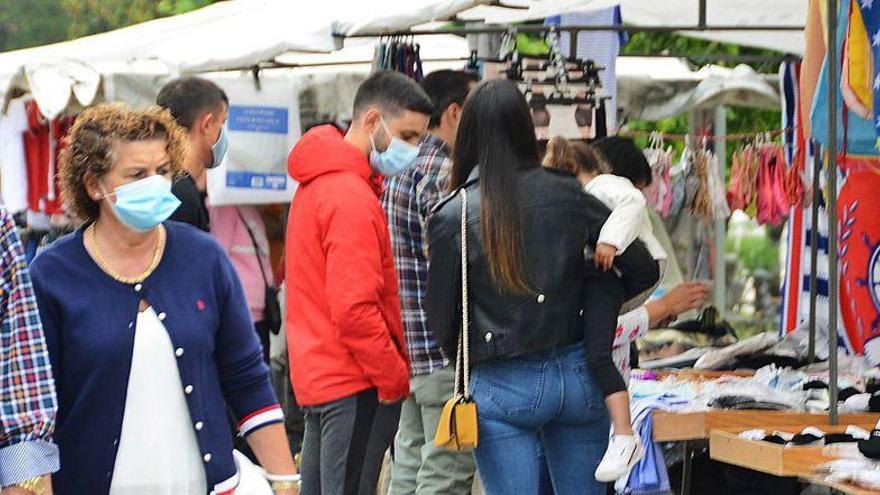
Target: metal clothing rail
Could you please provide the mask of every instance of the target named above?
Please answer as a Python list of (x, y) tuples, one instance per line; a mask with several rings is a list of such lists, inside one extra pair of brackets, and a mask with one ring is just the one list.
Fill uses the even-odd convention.
[[(750, 25), (703, 25), (644, 26), (628, 25), (573, 25), (554, 28), (561, 32), (602, 31), (666, 32), (679, 31), (803, 31), (805, 26), (791, 25), (762, 25), (758, 26)], [(342, 38), (362, 38), (445, 34), (450, 35), (491, 34), (502, 34), (514, 30), (520, 33), (541, 33), (554, 29), (550, 26), (535, 24), (520, 24), (512, 28), (506, 25), (490, 25), (475, 27), (445, 27), (433, 29), (428, 28), (391, 31), (383, 30), (346, 35), (338, 34), (334, 36)]]
[[(457, 35), (462, 36), (482, 34), (503, 34), (511, 32), (522, 33), (545, 33), (553, 30), (563, 33), (569, 33), (575, 40), (581, 32), (601, 31), (630, 32), (666, 32), (689, 31), (699, 32), (738, 31), (803, 31), (805, 26), (787, 25), (767, 25), (759, 26), (725, 25), (638, 26), (624, 25), (585, 25), (563, 26), (549, 26), (534, 24), (524, 24), (513, 27), (506, 25), (487, 25), (476, 27), (445, 27), (434, 29), (412, 29), (399, 31), (388, 31), (382, 30), (349, 35), (335, 34), (334, 36), (341, 39), (350, 38), (402, 37), (411, 36), (442, 35)], [(570, 43), (569, 58), (577, 58), (577, 43)], [(701, 0), (702, 5), (706, 0)]]
[(777, 137), (792, 129), (779, 129), (756, 131), (747, 133), (725, 134), (718, 132), (715, 136), (699, 134), (676, 134), (653, 131), (632, 130), (618, 131), (618, 135), (630, 137), (645, 137), (649, 138), (654, 135), (660, 136), (665, 140), (669, 140), (682, 141), (687, 139), (698, 140), (705, 138), (713, 142), (718, 141), (754, 140), (758, 136), (764, 136)]

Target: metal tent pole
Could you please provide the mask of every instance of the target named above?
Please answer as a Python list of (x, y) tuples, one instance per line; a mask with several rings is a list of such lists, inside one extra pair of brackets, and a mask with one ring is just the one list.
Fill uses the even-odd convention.
[[(726, 313), (726, 276), (725, 249), (726, 231), (727, 223), (725, 219), (715, 221), (715, 257), (714, 280), (714, 305), (722, 318)], [(720, 105), (715, 108), (714, 123), (715, 143), (715, 152), (719, 165), (717, 171), (721, 183), (725, 184), (726, 152), (727, 143), (725, 138), (727, 133), (726, 106)]]
[(832, 425), (838, 424), (838, 321), (838, 243), (837, 212), (837, 158), (838, 148), (837, 123), (838, 115), (837, 94), (838, 56), (836, 47), (837, 33), (838, 1), (828, 0), (827, 72), (829, 97), (828, 102), (829, 111), (828, 144), (828, 157), (829, 163), (827, 180), (828, 184), (829, 250), (829, 311), (828, 334), (829, 356), (829, 383), (830, 401), (829, 420)]

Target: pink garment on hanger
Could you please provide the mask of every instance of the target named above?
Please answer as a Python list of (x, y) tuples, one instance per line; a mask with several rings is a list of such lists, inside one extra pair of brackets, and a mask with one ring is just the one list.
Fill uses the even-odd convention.
[(760, 224), (780, 225), (788, 213), (789, 208), (785, 191), (783, 186), (785, 169), (784, 155), (781, 147), (777, 145), (765, 145), (759, 151), (758, 186), (758, 220)]

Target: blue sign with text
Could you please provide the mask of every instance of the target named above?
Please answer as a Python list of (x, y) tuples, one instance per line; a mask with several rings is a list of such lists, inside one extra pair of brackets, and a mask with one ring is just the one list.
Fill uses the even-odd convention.
[(227, 124), (230, 131), (238, 131), (264, 133), (284, 134), (288, 134), (288, 109), (284, 107), (254, 106), (250, 106), (230, 105)]
[(226, 187), (272, 190), (284, 191), (287, 187), (288, 176), (284, 174), (256, 173), (252, 172), (232, 171), (228, 171), (226, 175)]

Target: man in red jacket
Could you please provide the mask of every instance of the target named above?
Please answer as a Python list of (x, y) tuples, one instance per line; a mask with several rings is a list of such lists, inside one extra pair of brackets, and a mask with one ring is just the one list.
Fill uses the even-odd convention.
[(374, 494), (384, 453), (390, 445), (399, 423), (400, 403), (409, 393), (409, 375), (398, 295), (398, 287), (386, 218), (379, 201), (383, 177), (399, 173), (412, 166), (432, 111), (432, 101), (416, 83), (400, 73), (380, 72), (369, 77), (360, 87), (355, 97), (352, 126), (344, 136), (331, 126), (316, 127), (302, 137), (289, 156), (289, 174), (300, 183), (290, 211), (287, 240), (287, 335), (292, 381), (299, 404), (305, 407), (306, 423), (301, 470), (303, 495)]

